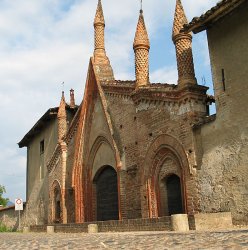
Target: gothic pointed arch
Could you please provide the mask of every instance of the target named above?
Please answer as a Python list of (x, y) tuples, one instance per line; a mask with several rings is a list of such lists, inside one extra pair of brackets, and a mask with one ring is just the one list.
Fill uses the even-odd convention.
[[(86, 142), (88, 137), (89, 129), (90, 131), (89, 125), (91, 122), (92, 108), (96, 100), (96, 97), (99, 97), (103, 111), (104, 117), (106, 121), (110, 136), (114, 133), (113, 131), (113, 127), (109, 112), (108, 111), (107, 102), (103, 91), (100, 82), (102, 79), (99, 72), (99, 67), (94, 62), (93, 58), (91, 58), (89, 65), (85, 91), (83, 102), (81, 104), (78, 113), (78, 124), (77, 131), (75, 137), (75, 147), (73, 164), (72, 185), (75, 191), (74, 193), (75, 197), (75, 222), (83, 222), (87, 220), (85, 212), (88, 209), (84, 207), (85, 201), (85, 197), (84, 182), (86, 182), (86, 176), (82, 174), (84, 173), (88, 163), (86, 159), (87, 157), (88, 145)], [(115, 141), (112, 135), (108, 140), (110, 141), (115, 155), (118, 167), (119, 168), (121, 167), (121, 163), (119, 150)]]
[(51, 221), (54, 223), (62, 223), (63, 219), (62, 201), (62, 197), (61, 186), (58, 180), (54, 180), (51, 191), (50, 196), (51, 200), (50, 200), (52, 211), (52, 216)]
[[(174, 194), (168, 193), (171, 189), (170, 188), (174, 180), (174, 184), (177, 189), (177, 194), (174, 198), (178, 203), (173, 205), (177, 206), (178, 210), (173, 210), (174, 213), (180, 210), (180, 213), (186, 213), (191, 212), (191, 208), (189, 205), (188, 192), (193, 190), (196, 187), (192, 186), (192, 178), (190, 174), (189, 164), (187, 156), (183, 146), (177, 139), (167, 134), (164, 134), (157, 137), (151, 144), (145, 158), (141, 180), (143, 184), (141, 190), (142, 212), (142, 216), (154, 218), (161, 216), (170, 215), (169, 206), (170, 206), (168, 197)], [(175, 177), (171, 179), (171, 183), (168, 184), (168, 179), (171, 175)], [(178, 198), (181, 194), (181, 200)]]
[(97, 171), (93, 179), (93, 195), (94, 205), (93, 210), (95, 213), (95, 217), (97, 221), (114, 220), (119, 220), (119, 213), (118, 190), (118, 183), (117, 172), (112, 166), (108, 165), (104, 165)]
[[(107, 135), (100, 134), (95, 140), (90, 150), (87, 161), (87, 165), (84, 173), (86, 182), (85, 185), (85, 195), (87, 207), (85, 210), (86, 220), (89, 221), (102, 220), (115, 219), (119, 219), (121, 214), (120, 205), (120, 184), (118, 162), (113, 145), (110, 142)], [(102, 199), (104, 196), (108, 202), (106, 204)], [(113, 211), (109, 213), (106, 211), (111, 209), (113, 208)], [(102, 197), (102, 191), (105, 194)]]

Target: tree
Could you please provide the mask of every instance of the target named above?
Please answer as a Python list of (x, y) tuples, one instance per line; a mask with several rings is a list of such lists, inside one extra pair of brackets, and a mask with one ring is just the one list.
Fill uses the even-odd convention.
[(5, 187), (1, 185), (0, 186), (0, 206), (1, 204), (4, 208), (6, 206), (9, 200), (8, 198), (4, 198), (2, 197), (4, 193), (6, 193)]

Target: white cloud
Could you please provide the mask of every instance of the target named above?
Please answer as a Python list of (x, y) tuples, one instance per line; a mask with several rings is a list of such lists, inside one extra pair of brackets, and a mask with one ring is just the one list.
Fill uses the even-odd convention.
[[(61, 82), (65, 82), (66, 95), (72, 86), (75, 90), (77, 103), (81, 102), (83, 94), (89, 58), (93, 51), (93, 23), (97, 1), (87, 0), (27, 0), (23, 1), (17, 0), (1, 0), (0, 5), (0, 80), (0, 119), (1, 123), (0, 132), (0, 184), (5, 184), (9, 197), (25, 196), (25, 150), (18, 149), (16, 144), (49, 107), (57, 106), (60, 100)], [(127, 79), (134, 78), (133, 40), (138, 17), (139, 1), (127, 0), (123, 1), (109, 0), (102, 0), (106, 23), (106, 48), (117, 79)], [(171, 34), (175, 1), (164, 1), (154, 0), (152, 1), (144, 1), (144, 9), (145, 19), (152, 46), (154, 41), (161, 39), (162, 33)], [(215, 4), (218, 0), (182, 0), (186, 12), (190, 20), (194, 15), (199, 15)], [(150, 74), (152, 82), (176, 82), (177, 76), (175, 61), (171, 67), (160, 65)], [(173, 48), (171, 40), (167, 41)], [(165, 65), (170, 64), (165, 60)], [(166, 41), (161, 40), (161, 44)], [(207, 51), (206, 46), (203, 51)]]
[(156, 83), (162, 83), (177, 84), (178, 75), (176, 67), (163, 67), (151, 73), (150, 80), (151, 78), (151, 82)]

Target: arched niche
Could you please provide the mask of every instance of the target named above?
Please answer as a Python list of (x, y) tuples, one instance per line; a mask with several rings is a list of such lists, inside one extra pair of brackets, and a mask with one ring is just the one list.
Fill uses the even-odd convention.
[[(95, 141), (90, 151), (90, 152), (87, 164), (86, 179), (86, 190), (88, 190), (85, 196), (87, 200), (84, 206), (86, 209), (85, 211), (87, 216), (86, 220), (89, 221), (102, 220), (115, 219), (119, 219), (121, 213), (119, 203), (120, 205), (120, 194), (119, 190), (120, 188), (119, 181), (119, 177), (115, 152), (112, 146), (107, 139), (103, 136), (99, 136)], [(98, 213), (101, 206), (107, 206), (107, 204), (103, 204), (102, 201), (101, 186), (103, 182), (107, 182), (105, 186), (103, 184), (102, 189), (106, 190), (110, 189), (111, 184), (108, 188), (109, 182), (113, 184), (113, 182), (115, 187), (114, 194), (107, 198), (105, 190), (105, 196), (112, 204), (118, 211), (116, 216), (116, 209), (114, 209), (114, 214), (112, 217), (108, 215), (104, 212), (102, 216)], [(104, 178), (109, 175), (111, 177), (109, 181), (108, 178)], [(117, 202), (117, 208), (116, 205), (116, 200)], [(117, 199), (115, 198), (117, 194)]]
[(168, 202), (168, 195), (170, 188), (168, 190), (168, 183), (165, 182), (169, 176), (178, 176), (180, 181), (180, 188), (177, 184), (177, 192), (181, 194), (181, 200), (182, 208), (179, 212), (187, 212), (186, 188), (186, 184), (185, 177), (189, 175), (189, 165), (186, 154), (181, 144), (173, 137), (165, 134), (157, 137), (150, 146), (148, 150), (144, 164), (142, 176), (141, 198), (142, 204), (142, 216), (144, 217), (157, 218), (155, 217), (170, 215), (169, 207)]
[(52, 200), (52, 222), (55, 223), (61, 223), (63, 221), (62, 204), (62, 200), (61, 187), (58, 181), (56, 180), (53, 182), (51, 194)]
[(116, 168), (116, 161), (113, 149), (112, 148), (108, 142), (104, 140), (99, 145), (96, 152), (95, 153), (93, 160), (91, 172), (92, 180), (96, 174), (101, 167), (104, 166), (112, 166), (115, 170)]

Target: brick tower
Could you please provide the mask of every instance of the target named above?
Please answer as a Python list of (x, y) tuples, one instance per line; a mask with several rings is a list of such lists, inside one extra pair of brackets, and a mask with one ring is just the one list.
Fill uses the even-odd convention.
[(136, 31), (136, 32), (134, 40), (133, 47), (135, 54), (135, 63), (136, 83), (136, 89), (149, 85), (149, 54), (150, 44), (144, 20), (143, 11), (141, 8)]
[(174, 19), (172, 38), (176, 48), (176, 52), (178, 72), (178, 85), (181, 87), (188, 85), (197, 84), (197, 82), (195, 76), (193, 59), (192, 50), (192, 35), (188, 33), (185, 33), (181, 31), (184, 25), (188, 23), (184, 10), (182, 5), (181, 0), (176, 0), (176, 5)]

